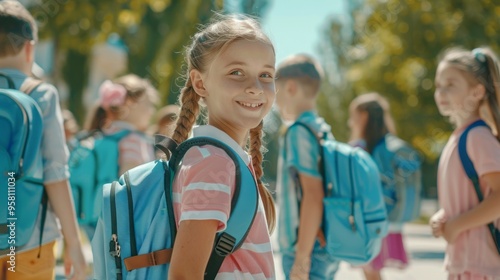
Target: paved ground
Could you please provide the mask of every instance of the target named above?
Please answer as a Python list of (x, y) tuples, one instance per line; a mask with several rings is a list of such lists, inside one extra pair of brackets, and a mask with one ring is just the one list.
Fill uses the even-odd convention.
[[(436, 239), (431, 236), (429, 227), (427, 225), (409, 224), (404, 227), (405, 244), (411, 258), (409, 267), (402, 271), (394, 269), (385, 269), (382, 274), (384, 280), (433, 280), (446, 279), (446, 274), (444, 270), (443, 265), (445, 243), (443, 239)], [(363, 280), (362, 272), (358, 269), (351, 268), (349, 264), (342, 264), (336, 276), (335, 280)], [(435, 211), (435, 202), (428, 201), (422, 205), (422, 210), (423, 214), (428, 216)], [(275, 254), (275, 261), (277, 269), (277, 280), (285, 280), (281, 271), (280, 257), (279, 254)], [(89, 264), (93, 261), (89, 243), (85, 242), (85, 256)], [(56, 279), (60, 280), (65, 279), (63, 267), (59, 265), (56, 270), (57, 274)]]
[[(446, 274), (444, 270), (443, 265), (445, 242), (441, 239), (436, 239), (431, 236), (428, 225), (418, 225), (410, 224), (405, 226), (404, 231), (405, 241), (405, 245), (410, 255), (410, 264), (408, 268), (402, 271), (395, 269), (386, 269), (382, 271), (383, 280), (433, 280), (446, 279)], [(352, 268), (349, 264), (342, 263), (339, 271), (336, 276), (335, 280), (364, 280), (361, 270)], [(284, 278), (280, 270), (276, 269), (280, 273), (276, 280), (283, 280)], [(279, 264), (279, 256), (276, 256), (277, 267)]]

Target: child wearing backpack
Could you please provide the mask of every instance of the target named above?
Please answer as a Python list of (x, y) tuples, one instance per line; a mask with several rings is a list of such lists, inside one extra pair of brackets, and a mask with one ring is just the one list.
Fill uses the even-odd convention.
[[(302, 126), (291, 126), (284, 139), (280, 140), (280, 155), (278, 165), (278, 175), (277, 191), (280, 212), (278, 223), (278, 235), (283, 269), (287, 279), (333, 279), (340, 263), (330, 257), (317, 237), (322, 222), (324, 193), (321, 175), (318, 163), (319, 155), (319, 145), (317, 139)], [(286, 58), (279, 66), (277, 72), (277, 91), (276, 104), (283, 120), (288, 123), (303, 122), (317, 132), (326, 133), (328, 139), (333, 139), (329, 125), (315, 113), (317, 95), (320, 88), (322, 73), (321, 67), (314, 59), (307, 55), (300, 54)], [(302, 188), (302, 200), (298, 196), (294, 180), (300, 180)]]
[[(383, 240), (380, 254), (368, 264), (362, 266), (366, 280), (374, 280), (381, 279), (380, 271), (385, 267), (405, 268), (408, 264), (407, 254), (403, 243), (402, 230), (403, 223), (399, 221), (390, 220), (394, 214), (390, 212), (404, 211), (403, 209), (393, 208), (393, 198), (406, 197), (402, 195), (388, 195), (397, 191), (398, 180), (397, 176), (399, 167), (398, 162), (403, 160), (401, 152), (397, 157), (397, 151), (386, 153), (389, 156), (382, 156), (380, 150), (391, 150), (389, 146), (396, 141), (400, 143), (400, 139), (395, 138), (395, 131), (394, 122), (391, 115), (388, 101), (383, 97), (377, 93), (367, 93), (359, 96), (352, 101), (349, 108), (349, 116), (348, 125), (351, 130), (351, 139), (350, 144), (353, 146), (361, 147), (372, 155), (381, 173), (382, 183), (384, 190), (386, 204), (390, 203), (392, 207), (388, 206), (390, 222), (389, 229), (389, 234)], [(405, 167), (410, 163), (416, 167), (420, 166), (420, 162), (414, 162), (408, 157), (405, 162)], [(409, 205), (403, 205), (402, 208), (409, 207)], [(406, 145), (402, 144), (399, 150)], [(417, 172), (420, 170), (412, 170), (412, 172)], [(402, 186), (405, 188), (410, 188), (410, 186)], [(419, 190), (416, 194), (419, 198)], [(395, 203), (406, 203), (401, 201)]]
[[(45, 189), (50, 206), (44, 211), (42, 205), (20, 205), (23, 179), (23, 174), (16, 174), (19, 189), (16, 190), (16, 212), (26, 209), (39, 212), (33, 231), (28, 233), (32, 236), (21, 246), (15, 243), (15, 248), (7, 246), (7, 253), (3, 250), (6, 244), (1, 244), (0, 259), (0, 279), (53, 279), (55, 275), (55, 268), (54, 245), (56, 240), (61, 237), (57, 220), (59, 220), (66, 247), (65, 254), (65, 273), (69, 279), (85, 279), (86, 267), (80, 243), (79, 234), (73, 205), (73, 201), (68, 182), (68, 169), (67, 165), (68, 153), (64, 136), (63, 123), (57, 89), (50, 84), (38, 82), (31, 90), (25, 92), (36, 102), (42, 116), (43, 130), (41, 136), (41, 146), (26, 148), (40, 151), (43, 167), (38, 171), (43, 174), (40, 187)], [(30, 78), (34, 57), (34, 50), (37, 40), (37, 27), (33, 16), (17, 1), (0, 1), (0, 72), (13, 82), (12, 89), (20, 91), (22, 85), (33, 82)], [(7, 89), (7, 82), (4, 78), (0, 78), (0, 88)], [(16, 239), (26, 233), (18, 230)], [(24, 221), (19, 216), (17, 227)], [(1, 156), (0, 161), (6, 160), (5, 154)], [(2, 185), (2, 189), (7, 187), (7, 180)], [(3, 176), (8, 170), (0, 170)], [(8, 207), (3, 202), (0, 207)], [(9, 141), (8, 136), (1, 139)], [(14, 129), (23, 129), (22, 125)], [(2, 241), (4, 235), (2, 223)], [(3, 125), (1, 129), (9, 129)], [(24, 170), (27, 174), (32, 170)], [(33, 131), (37, 128), (27, 128)]]
[(442, 152), (438, 169), (438, 196), (441, 209), (429, 219), (434, 237), (443, 237), (447, 242), (445, 264), (450, 280), (467, 279), (500, 279), (500, 236), (498, 229), (500, 222), (500, 112), (499, 108), (500, 88), (500, 80), (498, 60), (494, 53), (488, 48), (479, 48), (472, 51), (455, 48), (446, 51), (439, 61), (435, 80), (436, 88), (434, 96), (440, 114), (450, 119), (455, 128)]
[[(259, 190), (258, 209), (255, 219), (241, 248), (226, 257), (215, 279), (274, 279), (275, 275), (273, 257), (269, 234), (273, 229), (275, 221), (275, 212), (272, 197), (262, 181), (262, 135), (263, 119), (273, 105), (275, 94), (275, 51), (273, 45), (255, 20), (244, 17), (228, 16), (222, 18), (195, 34), (186, 54), (187, 64), (186, 82), (179, 98), (181, 107), (173, 138), (179, 144), (185, 141), (192, 130), (195, 138), (201, 136), (215, 138), (232, 148), (253, 172)], [(193, 147), (186, 152), (175, 178), (173, 186), (174, 208), (177, 231), (169, 271), (169, 279), (202, 279), (214, 244), (214, 237), (217, 232), (225, 229), (231, 210), (231, 198), (234, 194), (235, 186), (235, 163), (222, 149), (207, 145), (200, 147)], [(193, 128), (200, 109), (200, 103), (206, 106), (209, 124)]]
[[(148, 81), (132, 74), (117, 78), (113, 81), (105, 80), (99, 89), (99, 99), (95, 107), (89, 116), (85, 129), (84, 136), (77, 140), (76, 148), (71, 152), (70, 165), (71, 181), (80, 224), (90, 240), (93, 235), (98, 216), (102, 190), (102, 185), (117, 179), (126, 171), (139, 165), (155, 159), (153, 141), (150, 136), (145, 133), (155, 111), (155, 104), (158, 99), (157, 92)], [(82, 156), (96, 154), (96, 158), (91, 166), (82, 163), (88, 157)], [(94, 153), (86, 153), (88, 144), (94, 142)], [(96, 169), (95, 173), (91, 173), (87, 168)], [(96, 177), (89, 180), (92, 176)]]
[(155, 112), (155, 105), (158, 100), (158, 95), (156, 90), (148, 81), (133, 74), (129, 74), (111, 81), (107, 80), (100, 86), (99, 93), (100, 97), (97, 106), (94, 110), (86, 127), (86, 131), (101, 131), (106, 135), (115, 134), (124, 131), (128, 131), (132, 132), (122, 138), (119, 143), (119, 158), (118, 160), (119, 172), (118, 176), (128, 170), (143, 163), (154, 160), (154, 151), (151, 139), (145, 133)]

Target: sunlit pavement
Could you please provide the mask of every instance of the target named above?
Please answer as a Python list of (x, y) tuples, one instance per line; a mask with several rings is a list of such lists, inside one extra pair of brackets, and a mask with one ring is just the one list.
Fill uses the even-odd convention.
[[(446, 279), (446, 274), (443, 265), (445, 242), (443, 239), (436, 239), (431, 235), (429, 226), (416, 224), (406, 224), (403, 230), (406, 249), (410, 256), (410, 265), (404, 270), (391, 269), (389, 268), (382, 271), (383, 280), (433, 280)], [(336, 280), (363, 280), (364, 278), (360, 269), (353, 268), (348, 264), (343, 263), (336, 275)], [(434, 201), (427, 201), (422, 204), (422, 213), (428, 216), (434, 212), (437, 206)], [(92, 255), (90, 245), (87, 239), (83, 239), (85, 259), (90, 265), (92, 262)], [(280, 255), (275, 252), (275, 260), (277, 276), (277, 280), (282, 280), (284, 279), (281, 267)], [(63, 265), (57, 265), (56, 272), (56, 279), (60, 280), (65, 279)], [(274, 242), (275, 236), (272, 237)]]
[[(433, 280), (446, 279), (446, 273), (443, 266), (445, 242), (443, 239), (436, 239), (431, 235), (429, 227), (424, 225), (407, 224), (404, 228), (403, 232), (405, 237), (405, 245), (410, 257), (410, 265), (404, 270), (400, 270), (388, 268), (382, 271), (382, 276), (384, 280)], [(340, 268), (336, 275), (336, 280), (363, 280), (364, 278), (360, 269), (353, 268), (348, 264), (342, 263)], [(284, 278), (280, 265), (280, 260), (279, 255), (275, 254), (275, 259), (278, 273), (277, 280), (283, 280)]]
[[(446, 274), (443, 267), (443, 263), (445, 242), (441, 239), (436, 239), (431, 236), (428, 225), (419, 225), (409, 224), (404, 227), (405, 243), (408, 252), (411, 258), (411, 263), (407, 269), (400, 271), (396, 269), (385, 269), (382, 274), (385, 280), (418, 280), (422, 279), (429, 280), (446, 279)], [(358, 269), (352, 268), (347, 264), (342, 264), (336, 276), (335, 280), (363, 280), (362, 272)], [(284, 279), (280, 263), (280, 256), (275, 253), (275, 259), (277, 275), (277, 280), (282, 280)], [(85, 242), (84, 250), (86, 259), (90, 264), (92, 257), (89, 243)], [(58, 265), (56, 270), (57, 274), (56, 279), (65, 279), (62, 265)]]

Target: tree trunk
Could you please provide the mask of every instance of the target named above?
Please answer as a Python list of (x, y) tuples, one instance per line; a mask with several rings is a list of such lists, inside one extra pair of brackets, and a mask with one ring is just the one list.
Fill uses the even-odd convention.
[(66, 59), (62, 71), (62, 76), (68, 87), (69, 97), (68, 108), (74, 115), (77, 121), (81, 124), (85, 117), (86, 112), (83, 103), (83, 93), (88, 81), (88, 75), (89, 69), (88, 62), (89, 54), (83, 54), (73, 49), (69, 49), (66, 54)]

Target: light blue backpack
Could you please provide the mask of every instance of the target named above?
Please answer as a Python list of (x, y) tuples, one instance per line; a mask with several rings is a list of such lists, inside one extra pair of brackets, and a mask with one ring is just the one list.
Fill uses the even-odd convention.
[[(325, 236), (327, 252), (334, 258), (354, 264), (360, 264), (367, 263), (379, 254), (383, 237), (387, 235), (388, 225), (387, 214), (384, 202), (378, 169), (368, 153), (359, 148), (354, 148), (346, 144), (333, 140), (328, 140), (326, 134), (319, 135), (305, 123), (296, 122), (291, 126), (302, 126), (315, 136), (318, 141), (320, 158), (319, 167), (322, 175), (325, 194), (324, 203), (324, 212), (322, 228)], [(297, 189), (300, 198), (301, 189), (298, 179), (296, 182)]]
[(41, 149), (41, 142), (43, 131), (43, 117), (37, 102), (28, 95), (42, 82), (29, 78), (25, 81), (20, 90), (16, 90), (13, 81), (7, 76), (0, 73), (0, 77), (7, 79), (9, 89), (0, 89), (0, 126), (2, 130), (2, 137), (0, 137), (0, 187), (0, 250), (6, 250), (11, 253), (13, 247), (19, 248), (27, 243), (33, 233), (39, 212), (39, 205), (43, 202), (43, 209), (41, 225), (40, 243), (42, 238), (44, 218), (46, 211), (47, 199), (43, 183), (43, 169)]
[(70, 181), (75, 207), (76, 215), (80, 224), (95, 224), (99, 216), (102, 197), (102, 186), (106, 183), (108, 183), (118, 179), (119, 175), (118, 154), (119, 156), (119, 141), (130, 133), (127, 129), (114, 134), (106, 135), (98, 131), (89, 133), (78, 138), (75, 145), (71, 151), (68, 163), (70, 174)]
[(373, 158), (380, 170), (382, 179), (382, 184), (385, 201), (390, 222), (401, 223), (412, 221), (420, 216), (421, 196), (422, 187), (421, 174), (421, 158), (416, 150), (412, 148), (409, 144), (397, 137), (391, 134), (387, 134), (375, 147), (372, 153)]
[(168, 161), (159, 160), (144, 164), (128, 171), (117, 181), (105, 185), (103, 192), (102, 211), (92, 243), (95, 279), (167, 279), (171, 254), (177, 231), (172, 201), (172, 186), (176, 170), (179, 166), (185, 153), (193, 146), (211, 145), (224, 149), (233, 160), (236, 168), (236, 188), (232, 200), (232, 207), (226, 230), (215, 235), (214, 248), (206, 269), (205, 279), (214, 279), (225, 257), (239, 248), (243, 243), (253, 222), (258, 207), (258, 192), (255, 180), (250, 170), (237, 153), (223, 143), (209, 137), (198, 137), (187, 140), (178, 146), (169, 138), (157, 139), (157, 147), (166, 153), (172, 152), (172, 158)]

